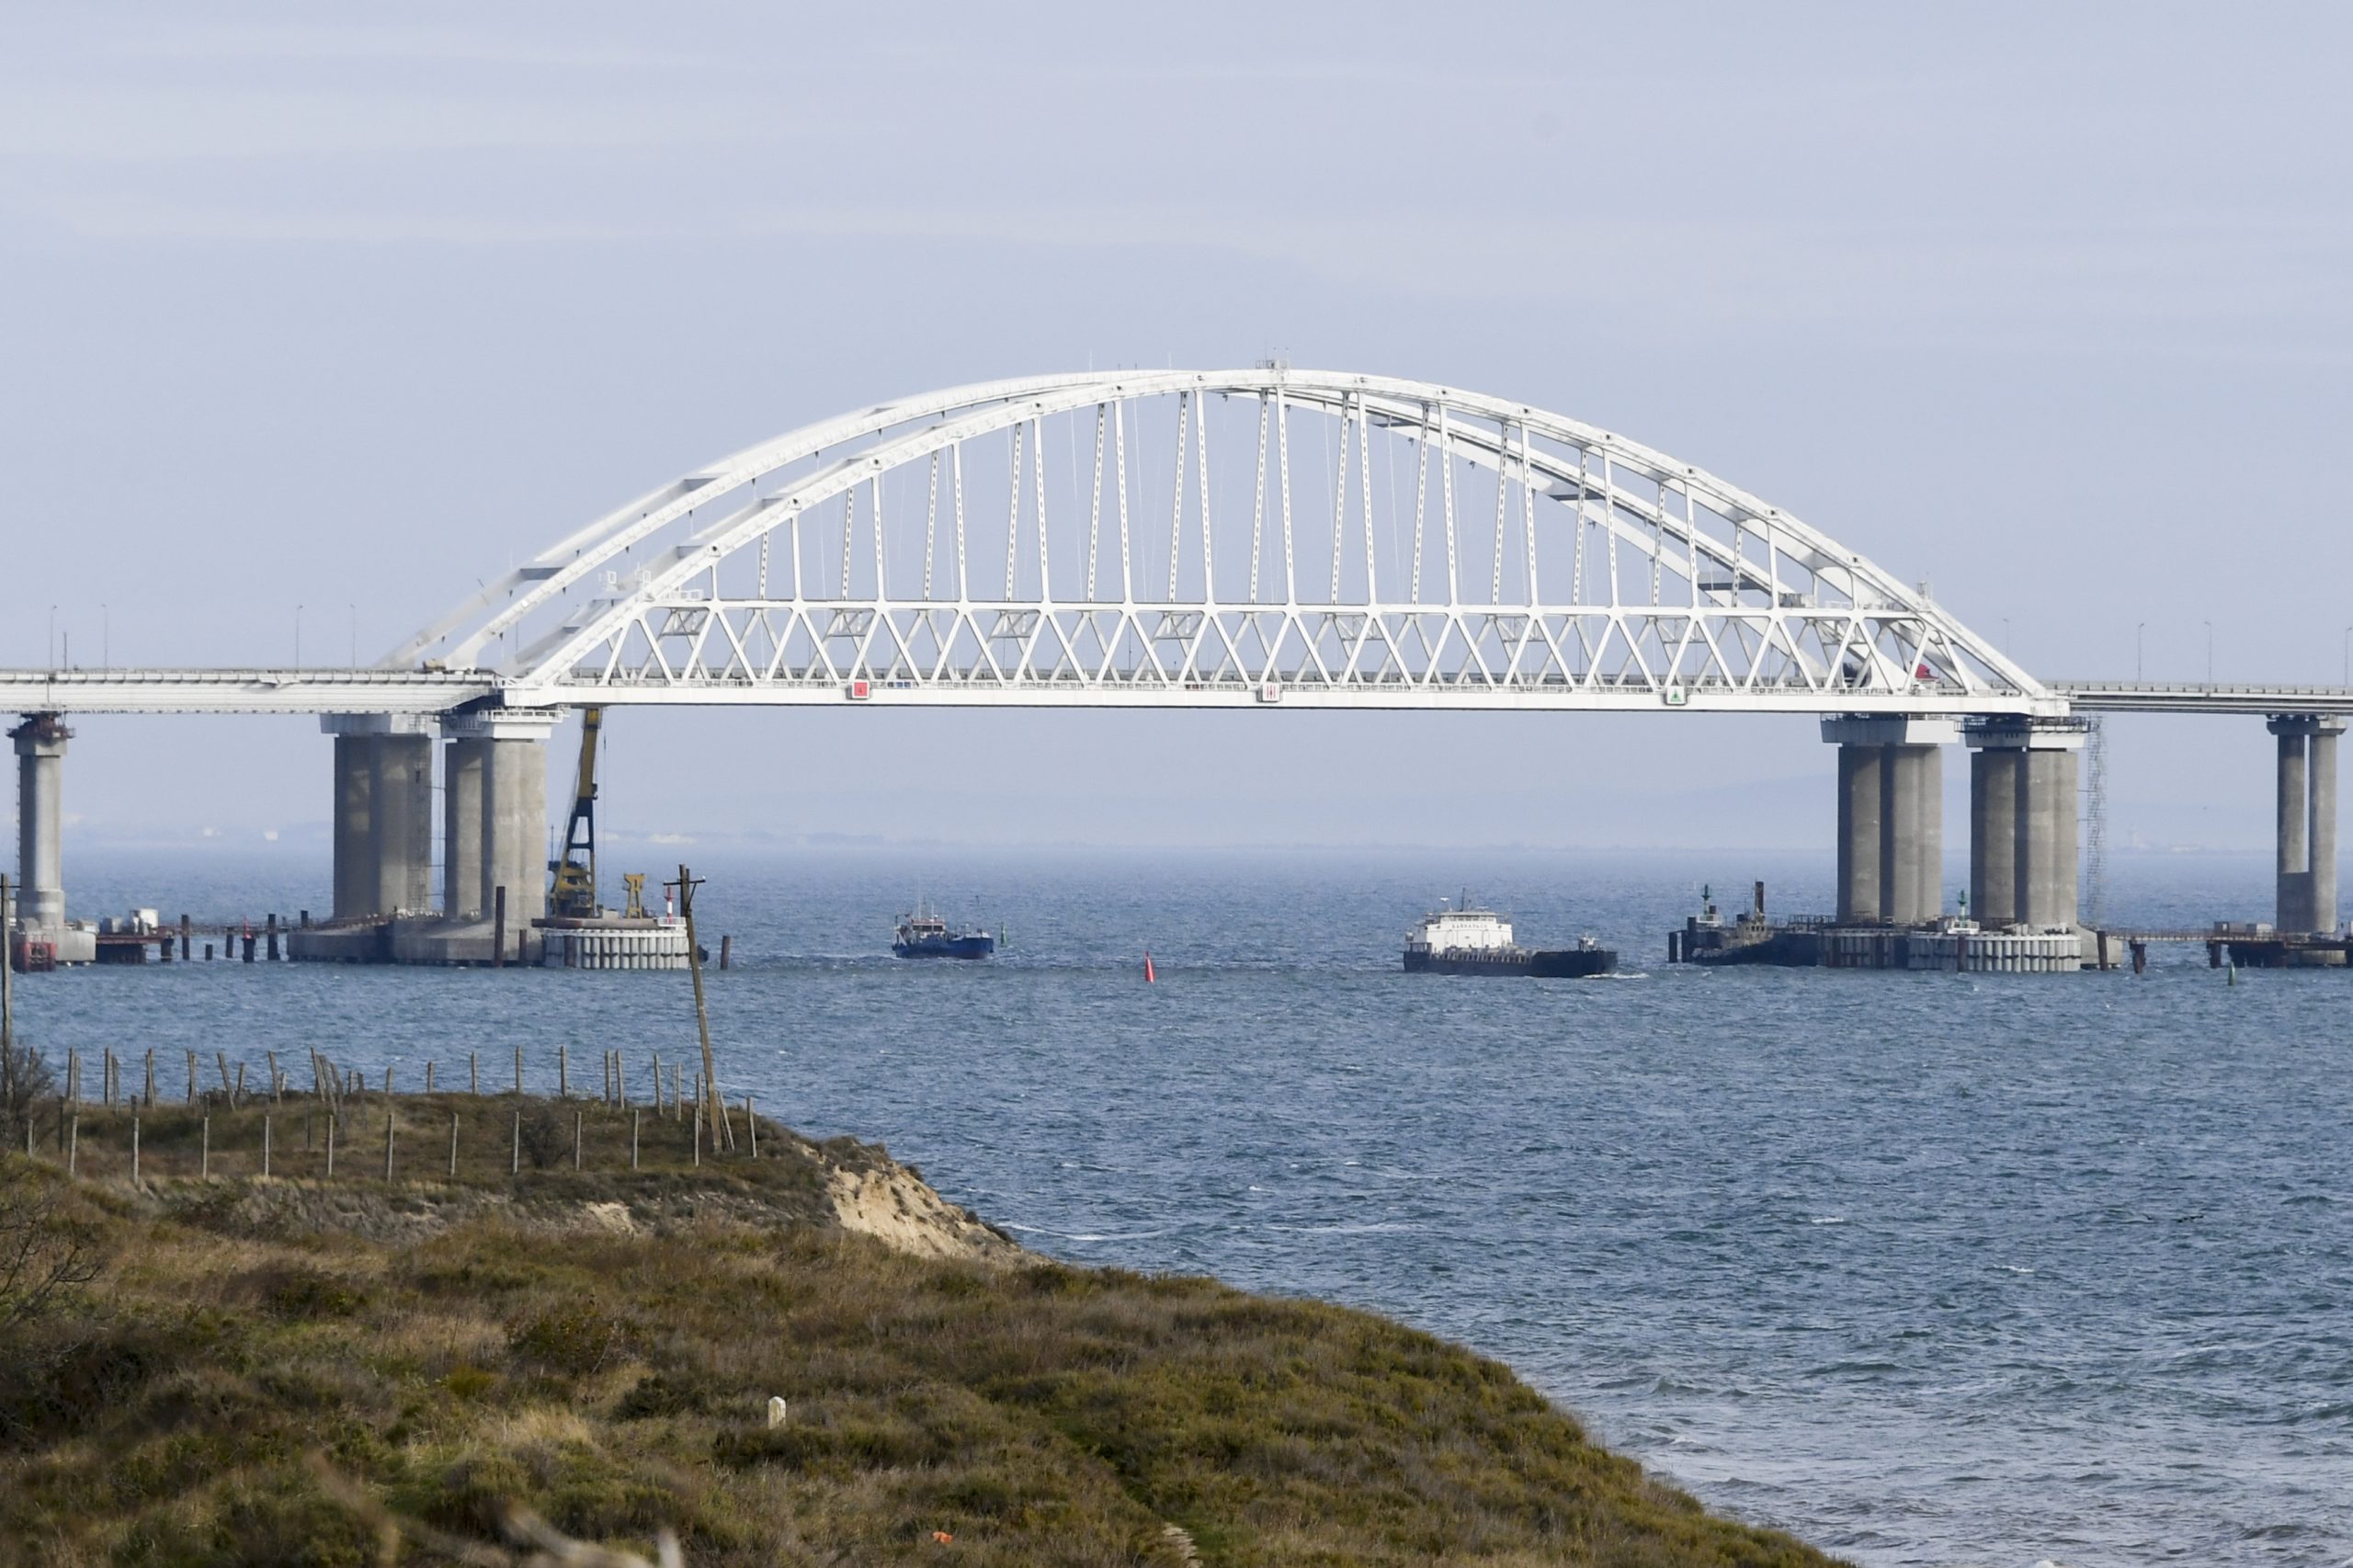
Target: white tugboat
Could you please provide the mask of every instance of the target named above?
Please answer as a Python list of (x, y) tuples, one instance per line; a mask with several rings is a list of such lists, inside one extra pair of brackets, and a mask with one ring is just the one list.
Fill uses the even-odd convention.
[(1528, 949), (1516, 945), (1511, 921), (1495, 912), (1470, 905), (1467, 895), (1456, 905), (1427, 914), (1407, 934), (1402, 960), (1405, 971), (1449, 974), (1578, 978), (1610, 973), (1616, 969), (1617, 952), (1601, 947), (1590, 937), (1580, 937), (1575, 947), (1563, 949)]

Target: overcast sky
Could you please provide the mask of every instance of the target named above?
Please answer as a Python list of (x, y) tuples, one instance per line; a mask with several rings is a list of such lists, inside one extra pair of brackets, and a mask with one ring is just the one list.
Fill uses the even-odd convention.
[[(2353, 403), (2353, 150), (2342, 79), (2353, 23), (2334, 6), (1309, 6), (1260, 4), (1166, 7), (540, 6), (16, 7), (0, 56), (0, 665), (44, 665), (54, 620), (76, 664), (262, 662), (307, 657), (375, 656), (495, 572), (690, 464), (887, 395), (985, 378), (1112, 363), (1236, 365), (1279, 348), (1300, 363), (1430, 379), (1509, 396), (1630, 434), (1779, 504), (1914, 581), (2045, 677), (2134, 674), (2189, 678), (2222, 679), (2339, 680), (2347, 661), (2353, 545), (2336, 464)], [(1004, 839), (1827, 845), (1832, 758), (1808, 722), (1707, 718), (824, 712), (626, 713), (614, 724), (607, 820), (644, 832), (832, 831)], [(324, 822), (329, 748), (312, 720), (84, 720), (68, 765), (69, 807), (84, 842), (215, 826), (233, 840)], [(2253, 845), (2268, 841), (2269, 745), (2257, 721), (2113, 721), (2112, 820), (2120, 840)], [(1434, 761), (1499, 810), (1437, 812)], [(944, 778), (967, 791), (960, 821), (926, 820), (917, 792)]]

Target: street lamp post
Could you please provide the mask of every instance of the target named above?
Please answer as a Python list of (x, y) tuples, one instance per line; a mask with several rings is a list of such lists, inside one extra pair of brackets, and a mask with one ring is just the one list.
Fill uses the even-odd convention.
[(2136, 624), (2136, 653), (2135, 675), (2136, 684), (2143, 680), (2143, 642), (2146, 622)]

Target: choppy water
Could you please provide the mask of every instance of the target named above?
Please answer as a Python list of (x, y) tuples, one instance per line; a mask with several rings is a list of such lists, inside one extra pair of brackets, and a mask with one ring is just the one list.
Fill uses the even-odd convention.
[[(727, 1084), (809, 1131), (881, 1138), (949, 1192), (1040, 1247), (1075, 1260), (1185, 1271), (1379, 1309), (1501, 1357), (1624, 1448), (1720, 1506), (1870, 1564), (2343, 1563), (2353, 1560), (2353, 1057), (2344, 1035), (2353, 974), (2247, 974), (2228, 987), (2196, 949), (2163, 952), (2150, 975), (2044, 979), (1669, 970), (1652, 960), (1699, 880), (1770, 876), (1780, 908), (1824, 903), (1827, 867), (1779, 858), (1267, 855), (1120, 859), (848, 850), (758, 860), (702, 850), (708, 934), (734, 933), (740, 964), (710, 991)], [(49, 1045), (321, 1047), (357, 1063), (506, 1055), (518, 1040), (551, 1081), (555, 1042), (644, 1055), (692, 1039), (685, 976), (398, 971), (203, 963), (39, 979), (21, 989), (27, 1025)], [(1596, 932), (1625, 949), (1630, 975), (1587, 983), (1404, 977), (1394, 963), (1403, 926), (1461, 882), (1518, 915), (1523, 940)], [(127, 862), (73, 860), (77, 907), (254, 912), (324, 904), (325, 867), (306, 859)], [(2252, 860), (2125, 866), (2116, 897), (2126, 915), (2169, 926), (2264, 911), (2268, 875)], [(889, 918), (918, 890), (1010, 926), (1012, 950), (991, 965), (894, 963), (885, 953)]]

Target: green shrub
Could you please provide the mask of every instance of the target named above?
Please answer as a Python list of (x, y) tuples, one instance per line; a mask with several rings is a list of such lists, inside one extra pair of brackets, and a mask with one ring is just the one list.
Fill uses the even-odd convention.
[(259, 1300), (266, 1310), (277, 1316), (289, 1319), (348, 1318), (359, 1312), (368, 1303), (368, 1294), (352, 1281), (307, 1268), (266, 1270), (256, 1278)]
[(525, 1320), (509, 1329), (508, 1350), (519, 1358), (572, 1377), (586, 1376), (602, 1369), (608, 1361), (626, 1352), (624, 1328), (619, 1318), (589, 1303), (569, 1303)]
[(717, 1380), (704, 1373), (683, 1368), (670, 1368), (658, 1370), (638, 1382), (620, 1401), (615, 1411), (616, 1418), (628, 1421), (688, 1415), (706, 1415), (718, 1407), (725, 1393)]

